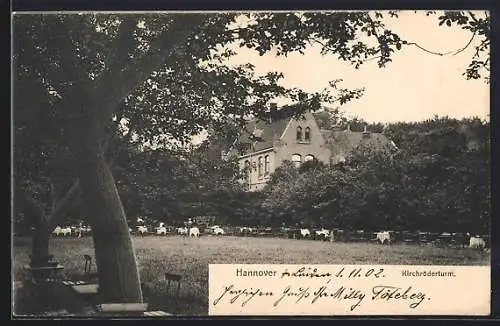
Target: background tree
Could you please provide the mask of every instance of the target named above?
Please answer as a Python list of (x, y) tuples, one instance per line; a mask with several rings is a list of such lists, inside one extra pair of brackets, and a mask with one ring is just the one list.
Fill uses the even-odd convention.
[(381, 123), (370, 123), (361, 118), (355, 117), (348, 117), (345, 112), (342, 111), (338, 108), (330, 109), (332, 108), (324, 108), (324, 110), (320, 112), (315, 113), (315, 118), (317, 122), (320, 129), (329, 130), (345, 130), (349, 127), (351, 131), (361, 132), (365, 130), (365, 129), (370, 132), (382, 133), (385, 129), (385, 125)]
[[(490, 209), (490, 143), (488, 134), (489, 124), (478, 119), (463, 119), (437, 118), (418, 123), (405, 124), (401, 132), (408, 136), (400, 139), (400, 149), (392, 152), (376, 151), (368, 146), (360, 146), (348, 155), (345, 163), (322, 167), (306, 164), (299, 170), (289, 163), (275, 171), (263, 192), (264, 198), (262, 206), (272, 219), (293, 224), (301, 221), (318, 226), (322, 224), (347, 229), (380, 230), (386, 229), (443, 232), (468, 232), (482, 234), (489, 233)], [(400, 131), (401, 124), (388, 124), (387, 132)]]

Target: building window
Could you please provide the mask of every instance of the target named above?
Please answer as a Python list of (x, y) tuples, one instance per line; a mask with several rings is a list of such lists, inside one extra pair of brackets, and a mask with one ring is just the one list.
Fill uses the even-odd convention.
[(269, 175), (270, 171), (270, 159), (269, 155), (266, 155), (265, 158), (264, 167), (264, 171), (266, 172), (264, 172), (266, 176)]
[(314, 160), (315, 158), (313, 155), (309, 154), (305, 156), (304, 160), (305, 162)]
[(299, 154), (293, 154), (292, 157), (292, 161), (295, 166), (296, 167), (298, 168), (300, 166), (301, 162), (301, 155)]
[(310, 128), (308, 127), (305, 128), (304, 139), (307, 142), (311, 141), (310, 140)]
[(299, 125), (299, 127), (297, 127), (296, 132), (296, 140), (298, 141), (302, 141), (302, 129)]
[(250, 162), (249, 160), (246, 160), (244, 164), (244, 173), (246, 181), (249, 182), (250, 180), (251, 167)]
[(263, 173), (263, 158), (261, 155), (258, 159), (258, 176), (261, 177), (262, 177)]

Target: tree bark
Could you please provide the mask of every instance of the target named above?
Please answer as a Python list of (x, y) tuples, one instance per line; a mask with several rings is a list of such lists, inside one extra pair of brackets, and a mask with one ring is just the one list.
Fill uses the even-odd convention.
[(49, 236), (51, 231), (49, 227), (48, 219), (44, 216), (40, 216), (33, 235), (32, 244), (32, 257), (30, 262), (31, 266), (42, 266), (46, 265), (49, 260)]
[(104, 157), (104, 152), (100, 145), (100, 138), (96, 132), (89, 132), (82, 128), (80, 146), (78, 146), (77, 161), (81, 189), (90, 223), (92, 227), (100, 295), (103, 302), (117, 302), (142, 303), (142, 294), (139, 273), (136, 261), (136, 257), (130, 236), (125, 214), (111, 171)]
[(100, 142), (104, 135), (104, 129), (119, 104), (140, 82), (144, 81), (151, 72), (163, 64), (166, 58), (174, 55), (180, 48), (181, 42), (206, 18), (201, 15), (186, 15), (177, 17), (172, 25), (151, 44), (151, 51), (135, 61), (125, 65), (122, 69), (111, 69), (104, 71), (96, 82), (83, 79), (78, 82), (71, 93), (67, 93), (60, 104), (62, 109), (71, 109), (76, 115), (71, 136), (77, 164), (81, 190), (93, 232), (93, 237), (99, 281), (99, 292), (103, 302), (121, 302), (142, 303), (142, 293), (138, 268), (125, 214), (111, 171), (105, 160), (103, 149)]
[(45, 265), (48, 260), (49, 250), (49, 220), (39, 202), (17, 187), (16, 199), (16, 203), (26, 216), (31, 222), (30, 224), (35, 227), (35, 232), (32, 241), (32, 252), (30, 265), (35, 266)]
[(35, 232), (32, 241), (32, 265), (39, 264), (46, 264), (49, 259), (49, 245), (50, 235), (54, 228), (63, 218), (68, 207), (79, 193), (79, 183), (77, 179), (62, 199), (53, 204), (53, 209), (50, 215), (48, 216), (41, 210), (35, 221)]

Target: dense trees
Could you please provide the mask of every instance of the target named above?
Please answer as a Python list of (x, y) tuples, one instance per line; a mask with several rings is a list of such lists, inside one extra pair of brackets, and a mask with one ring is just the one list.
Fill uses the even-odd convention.
[(332, 166), (298, 170), (290, 164), (278, 169), (265, 191), (263, 206), (273, 218), (291, 224), (301, 221), (339, 227), (357, 229), (398, 229), (440, 231), (465, 231), (483, 233), (489, 232), (490, 210), (490, 157), (489, 124), (479, 119), (464, 119), (436, 118), (424, 122), (389, 124), (385, 132), (398, 139), (399, 150), (391, 154), (375, 152), (369, 148), (361, 147), (351, 154), (345, 163)]
[(489, 124), (479, 119), (466, 119), (458, 120), (445, 117), (436, 117), (424, 122), (386, 124), (385, 133), (397, 140), (398, 149), (389, 154), (377, 152), (367, 147), (360, 147), (350, 155), (345, 163), (329, 166), (317, 161), (309, 161), (297, 168), (288, 160), (272, 174), (267, 188), (257, 193), (244, 192), (242, 185), (238, 183), (238, 169), (234, 161), (223, 161), (215, 138), (208, 140), (195, 150), (188, 152), (146, 151), (138, 155), (135, 162), (124, 163), (124, 169), (115, 166), (114, 171), (124, 171), (126, 179), (115, 173), (120, 188), (130, 186), (134, 191), (122, 195), (129, 216), (148, 216), (151, 220), (171, 222), (200, 214), (216, 216), (217, 223), (236, 225), (266, 225), (278, 227), (282, 224), (376, 230), (387, 228), (410, 230), (487, 232), (489, 227), (490, 181)]
[(196, 215), (207, 215), (216, 214), (220, 216), (221, 209), (217, 207), (222, 197), (228, 196), (242, 188), (238, 180), (239, 169), (234, 161), (222, 161), (220, 149), (210, 147), (207, 140), (195, 149), (189, 150), (148, 149), (134, 155), (127, 160), (121, 160), (119, 164), (120, 174), (115, 173), (121, 196), (128, 213), (132, 220), (137, 216), (146, 217), (151, 221), (174, 223), (178, 223)]

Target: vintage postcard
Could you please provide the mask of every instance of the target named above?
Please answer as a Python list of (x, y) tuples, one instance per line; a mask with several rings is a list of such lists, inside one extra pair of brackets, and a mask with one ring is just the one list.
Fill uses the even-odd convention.
[(12, 153), (12, 316), (18, 318), (100, 317), (169, 318), (184, 316), (487, 316), (491, 315), (490, 244), (491, 203), (490, 182), (490, 13), (486, 11), (430, 11), (424, 10), (306, 11), (180, 11), (12, 12)]

